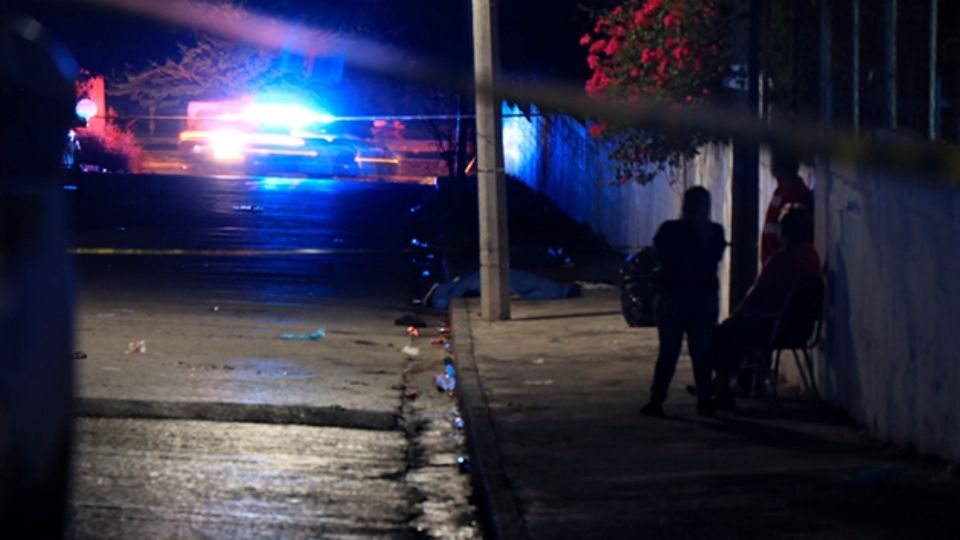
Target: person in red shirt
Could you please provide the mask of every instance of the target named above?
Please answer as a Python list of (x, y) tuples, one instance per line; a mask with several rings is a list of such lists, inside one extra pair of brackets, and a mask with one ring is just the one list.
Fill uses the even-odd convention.
[(767, 345), (770, 341), (777, 317), (784, 307), (792, 291), (799, 287), (808, 294), (823, 294), (823, 286), (820, 259), (813, 245), (813, 219), (809, 209), (798, 204), (785, 207), (779, 222), (779, 232), (783, 245), (763, 266), (759, 275), (743, 300), (726, 320), (718, 326), (714, 333), (712, 345), (714, 368), (717, 374), (713, 405), (715, 409), (731, 408), (735, 405), (729, 380), (739, 372), (740, 361), (750, 350)]
[(767, 208), (761, 238), (761, 261), (764, 265), (774, 254), (782, 248), (783, 244), (779, 236), (779, 220), (784, 208), (790, 205), (799, 205), (812, 210), (813, 206), (813, 200), (812, 193), (798, 173), (799, 167), (798, 161), (790, 155), (782, 153), (774, 153), (772, 157), (771, 171), (778, 184)]

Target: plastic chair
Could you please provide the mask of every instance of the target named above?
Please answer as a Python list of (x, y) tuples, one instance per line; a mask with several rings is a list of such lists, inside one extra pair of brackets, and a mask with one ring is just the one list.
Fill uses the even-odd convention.
[(783, 308), (777, 318), (769, 345), (761, 352), (763, 361), (757, 363), (758, 373), (754, 383), (769, 387), (769, 391), (761, 389), (771, 403), (776, 401), (781, 357), (784, 351), (790, 351), (800, 374), (805, 394), (812, 390), (816, 397), (818, 393), (810, 350), (817, 346), (821, 337), (824, 288), (822, 280), (818, 279), (814, 282), (798, 285), (791, 291)]

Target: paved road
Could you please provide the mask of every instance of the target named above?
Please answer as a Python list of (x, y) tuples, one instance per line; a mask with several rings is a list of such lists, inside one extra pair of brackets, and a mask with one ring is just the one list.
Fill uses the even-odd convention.
[[(78, 538), (151, 538), (476, 537), (467, 482), (454, 465), (463, 440), (449, 425), (450, 400), (435, 396), (413, 405), (403, 400), (405, 359), (398, 351), (408, 340), (392, 321), (407, 310), (413, 277), (425, 268), (410, 261), (425, 254), (412, 249), (411, 210), (432, 197), (432, 187), (313, 179), (82, 176), (66, 187), (75, 216), (78, 276), (77, 347), (89, 356), (77, 362), (79, 399), (72, 534)], [(284, 341), (282, 334), (310, 334), (321, 328), (327, 334), (317, 341)], [(145, 340), (145, 354), (127, 352), (130, 341)]]

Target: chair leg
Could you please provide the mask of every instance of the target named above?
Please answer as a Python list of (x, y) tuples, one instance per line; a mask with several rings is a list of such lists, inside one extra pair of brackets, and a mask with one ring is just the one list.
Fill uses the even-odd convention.
[(808, 375), (804, 365), (802, 363), (800, 357), (796, 349), (791, 349), (792, 354), (798, 371), (799, 372), (804, 393), (808, 393), (810, 389), (810, 384), (808, 380)]
[(775, 403), (777, 400), (777, 390), (779, 379), (779, 374), (780, 358), (782, 351), (779, 349), (773, 352), (772, 364), (766, 375), (766, 379), (770, 387), (770, 399), (771, 403)]
[(819, 398), (819, 393), (815, 378), (813, 359), (805, 347), (800, 351), (802, 351), (809, 381), (809, 389), (812, 389), (815, 396)]

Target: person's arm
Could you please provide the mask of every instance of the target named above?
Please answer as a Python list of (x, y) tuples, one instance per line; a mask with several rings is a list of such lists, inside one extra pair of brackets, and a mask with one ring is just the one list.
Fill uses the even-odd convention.
[(778, 274), (781, 273), (781, 265), (782, 257), (774, 256), (763, 265), (759, 274), (743, 299), (733, 311), (737, 312), (755, 309), (758, 299), (762, 298), (775, 288)]

